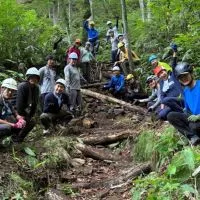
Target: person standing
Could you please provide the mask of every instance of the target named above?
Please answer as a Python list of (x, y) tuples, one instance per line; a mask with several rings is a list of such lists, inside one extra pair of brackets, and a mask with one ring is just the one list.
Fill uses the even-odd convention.
[(19, 133), (14, 140), (19, 142), (23, 141), (27, 134), (32, 130), (35, 125), (35, 120), (34, 122), (33, 116), (35, 115), (39, 99), (39, 88), (38, 84), (40, 79), (40, 74), (38, 70), (34, 67), (27, 69), (26, 76), (26, 81), (23, 82), (18, 85), (17, 98), (16, 103), (17, 113), (26, 121), (26, 125)]
[(47, 65), (39, 69), (40, 79), (40, 83), (39, 81), (41, 93), (40, 97), (41, 103), (42, 110), (43, 109), (44, 99), (47, 93), (52, 92), (53, 92), (55, 84), (55, 79), (56, 81), (57, 77), (56, 71), (54, 67), (55, 67), (55, 60), (53, 56), (49, 55), (48, 57), (47, 55)]
[(118, 44), (119, 40), (118, 42), (118, 36), (116, 35), (115, 34), (113, 30), (111, 30), (109, 31), (111, 46), (111, 63), (112, 63), (114, 64), (117, 60)]
[(86, 31), (88, 35), (88, 40), (91, 44), (91, 50), (93, 55), (95, 56), (97, 54), (99, 46), (99, 42), (98, 40), (99, 34), (97, 30), (95, 29), (95, 25), (94, 21), (91, 21), (88, 20), (84, 21), (84, 22), (83, 26)]
[(81, 90), (81, 76), (79, 71), (77, 67), (78, 56), (76, 53), (72, 52), (69, 56), (69, 60), (70, 60), (69, 64), (64, 68), (64, 73), (67, 89), (70, 99), (70, 111), (72, 111), (74, 113), (77, 111), (75, 110), (79, 111), (81, 110), (81, 106), (82, 100), (81, 93), (80, 88)]
[(112, 21), (108, 20), (110, 21), (106, 21), (108, 22), (106, 23), (108, 27), (108, 29), (106, 34), (107, 42), (110, 38), (110, 31), (112, 30), (113, 31), (115, 36), (119, 35), (118, 34), (118, 26), (119, 18), (117, 15), (116, 19), (116, 23), (114, 27)]
[(45, 96), (44, 107), (43, 113), (40, 115), (40, 119), (44, 127), (43, 133), (46, 134), (50, 132), (49, 128), (50, 130), (51, 125), (61, 124), (63, 123), (67, 124), (73, 117), (72, 113), (69, 112), (69, 111), (62, 109), (63, 104), (67, 104), (67, 108), (69, 108), (70, 104), (68, 96), (65, 91), (66, 85), (66, 81), (63, 79), (58, 79), (56, 82), (55, 89), (54, 87), (54, 92), (50, 93), (49, 93)]

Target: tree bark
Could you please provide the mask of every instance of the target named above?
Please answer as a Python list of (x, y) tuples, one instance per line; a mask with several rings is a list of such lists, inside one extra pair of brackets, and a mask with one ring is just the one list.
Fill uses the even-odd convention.
[(100, 83), (96, 83), (85, 85), (83, 85), (82, 88), (89, 88), (98, 87), (106, 84), (108, 82), (98, 82)]
[(131, 49), (130, 40), (128, 32), (128, 28), (127, 15), (126, 4), (125, 0), (121, 0), (122, 17), (123, 24), (124, 30), (124, 32), (126, 36), (127, 42), (128, 56), (129, 66), (130, 72), (133, 72), (134, 68), (134, 65), (132, 55)]
[(92, 97), (102, 100), (107, 101), (114, 103), (116, 103), (122, 106), (123, 106), (129, 110), (134, 112), (138, 112), (140, 114), (144, 114), (146, 113), (146, 109), (136, 106), (132, 105), (131, 104), (121, 100), (111, 97), (98, 93), (94, 92), (90, 90), (85, 89), (81, 89), (82, 94)]
[(151, 11), (150, 6), (151, 0), (147, 0), (147, 21), (150, 22), (151, 20)]
[(119, 156), (117, 155), (112, 155), (112, 154), (105, 151), (105, 150), (94, 148), (90, 146), (85, 146), (87, 145), (81, 144), (80, 143), (76, 145), (76, 148), (81, 151), (83, 155), (85, 155), (87, 157), (94, 158), (92, 159), (98, 160), (102, 160), (102, 161), (106, 160), (115, 161), (119, 160)]
[(114, 188), (114, 187), (119, 185), (122, 184), (130, 183), (139, 176), (144, 173), (148, 173), (151, 171), (151, 167), (150, 163), (144, 163), (146, 164), (137, 165), (139, 166), (134, 166), (130, 168), (127, 170), (122, 171), (121, 173), (119, 172), (115, 178), (111, 179), (97, 181), (93, 181), (89, 183), (84, 183), (72, 184), (72, 188), (76, 189), (79, 188), (83, 188), (87, 189), (91, 188), (106, 187), (107, 189), (110, 188)]
[(139, 2), (141, 14), (142, 21), (145, 22), (145, 18), (144, 9), (144, 0), (139, 0)]
[(100, 145), (113, 143), (117, 141), (119, 141), (125, 139), (127, 139), (129, 137), (133, 137), (135, 138), (138, 134), (138, 132), (137, 131), (133, 131), (127, 130), (125, 131), (124, 131), (116, 133), (111, 133), (107, 135), (108, 134), (101, 136), (103, 135), (97, 134), (92, 136), (88, 136), (84, 138), (81, 138), (83, 142), (83, 143), (93, 145), (102, 144)]
[(91, 16), (91, 20), (94, 20), (94, 16), (93, 7), (93, 1), (91, 0), (89, 0), (90, 8)]

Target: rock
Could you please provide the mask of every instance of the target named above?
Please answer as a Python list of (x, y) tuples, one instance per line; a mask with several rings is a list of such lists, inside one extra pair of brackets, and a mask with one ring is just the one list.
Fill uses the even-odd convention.
[(82, 122), (83, 123), (83, 127), (87, 128), (90, 129), (88, 128), (93, 128), (98, 126), (97, 122), (90, 118), (84, 118)]
[(125, 113), (124, 109), (118, 108), (116, 109), (113, 110), (113, 111), (116, 116), (125, 114)]
[(93, 167), (91, 166), (86, 166), (88, 167), (84, 168), (83, 173), (85, 175), (91, 175), (93, 171)]
[(69, 200), (69, 198), (60, 191), (59, 191), (55, 189), (52, 188), (48, 190), (45, 194), (46, 200)]
[(74, 158), (73, 160), (72, 158), (71, 164), (73, 167), (77, 167), (77, 168), (85, 164), (85, 160), (83, 159), (78, 158)]

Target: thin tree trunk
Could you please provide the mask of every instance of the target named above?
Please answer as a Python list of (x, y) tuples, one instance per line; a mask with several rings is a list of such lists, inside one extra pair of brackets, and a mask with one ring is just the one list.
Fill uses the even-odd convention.
[(94, 16), (93, 7), (93, 1), (91, 0), (89, 0), (90, 5), (91, 19), (92, 20), (94, 20)]
[(139, 2), (141, 14), (142, 21), (145, 22), (145, 18), (144, 9), (144, 0), (139, 0)]
[(128, 26), (127, 17), (126, 4), (125, 0), (121, 0), (122, 17), (123, 22), (124, 32), (126, 36), (127, 42), (128, 56), (129, 66), (130, 72), (133, 72), (134, 68), (133, 60), (132, 55), (131, 49), (129, 36), (128, 33)]
[(147, 21), (150, 22), (151, 20), (151, 11), (150, 6), (151, 0), (147, 0)]
[(71, 10), (72, 4), (71, 0), (68, 0), (68, 19), (69, 31), (69, 35), (71, 31)]

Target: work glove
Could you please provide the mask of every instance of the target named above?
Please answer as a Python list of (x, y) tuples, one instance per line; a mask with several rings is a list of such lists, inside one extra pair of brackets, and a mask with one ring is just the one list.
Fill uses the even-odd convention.
[(188, 121), (192, 122), (196, 122), (200, 120), (200, 115), (191, 115), (188, 117)]
[(20, 118), (17, 123), (21, 124), (22, 126), (23, 129), (26, 125), (26, 121), (22, 118)]
[(177, 52), (177, 45), (173, 43), (170, 45), (170, 46), (174, 52)]

